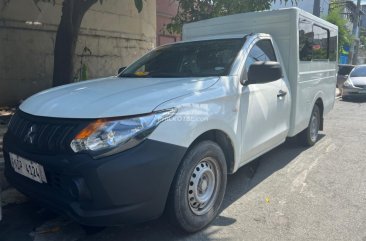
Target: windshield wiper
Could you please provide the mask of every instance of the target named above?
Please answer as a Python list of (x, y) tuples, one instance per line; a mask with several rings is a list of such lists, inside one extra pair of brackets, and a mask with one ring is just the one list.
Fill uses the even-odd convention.
[(136, 77), (134, 78), (138, 77), (136, 78), (141, 77), (145, 77), (143, 76), (139, 76), (135, 74), (127, 73), (126, 74), (122, 74), (117, 77)]
[(122, 77), (143, 78), (160, 78), (158, 77), (165, 78), (176, 78), (195, 77), (204, 77), (215, 76), (219, 76), (219, 74), (206, 74), (208, 73), (202, 74), (181, 73), (175, 73), (157, 72), (150, 72), (149, 74), (143, 75), (139, 75), (128, 73), (119, 75), (118, 77)]
[(177, 73), (171, 73), (157, 72), (153, 72), (151, 73), (150, 73), (146, 76), (151, 77), (187, 77), (187, 74)]

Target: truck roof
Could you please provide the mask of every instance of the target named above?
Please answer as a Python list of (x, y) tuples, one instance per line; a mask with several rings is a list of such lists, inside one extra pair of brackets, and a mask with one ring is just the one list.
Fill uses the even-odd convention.
[(226, 35), (213, 35), (201, 37), (194, 38), (180, 41), (179, 42), (169, 43), (160, 46), (158, 47), (162, 47), (164, 46), (177, 44), (184, 43), (200, 41), (212, 40), (229, 39), (238, 39), (243, 38), (249, 34), (228, 34)]
[(243, 38), (247, 35), (249, 34), (245, 33), (242, 33), (244, 34), (235, 34), (215, 35), (205, 36), (197, 37), (187, 40), (181, 41), (183, 42), (200, 41), (208, 40), (225, 39)]
[(337, 26), (332, 24), (325, 20), (317, 17), (307, 12), (295, 7), (285, 8), (277, 10), (270, 10), (254, 12), (242, 13), (218, 17), (185, 24), (183, 26), (183, 40), (202, 38), (208, 38), (211, 36), (221, 35), (242, 34), (256, 32), (254, 33), (265, 32), (271, 34), (272, 36), (277, 35), (272, 32), (279, 32), (279, 34), (285, 34), (284, 29), (285, 27), (288, 31), (291, 24), (289, 21), (297, 20), (295, 16), (301, 15), (327, 28), (337, 30)]

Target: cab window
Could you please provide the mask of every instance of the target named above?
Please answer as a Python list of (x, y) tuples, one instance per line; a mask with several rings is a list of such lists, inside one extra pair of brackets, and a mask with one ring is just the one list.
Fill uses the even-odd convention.
[(271, 40), (267, 39), (263, 40), (259, 40), (252, 48), (249, 53), (244, 66), (243, 78), (246, 79), (247, 77), (247, 73), (249, 69), (250, 65), (251, 65), (255, 62), (260, 61), (277, 61), (277, 59)]

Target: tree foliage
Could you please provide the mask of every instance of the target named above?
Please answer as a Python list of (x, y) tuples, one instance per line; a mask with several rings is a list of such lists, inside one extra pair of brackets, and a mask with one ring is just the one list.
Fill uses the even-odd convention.
[(325, 19), (329, 22), (337, 26), (338, 26), (338, 52), (342, 54), (342, 50), (343, 46), (350, 46), (353, 40), (352, 34), (350, 30), (347, 27), (347, 21), (346, 19), (342, 17), (340, 8), (333, 8), (326, 17)]
[(272, 3), (279, 2), (291, 2), (291, 4), (295, 4), (299, 0), (178, 0), (178, 10), (177, 15), (172, 18), (172, 22), (167, 25), (167, 30), (171, 33), (181, 33), (183, 24), (202, 20), (215, 17), (248, 12), (265, 10), (270, 9)]

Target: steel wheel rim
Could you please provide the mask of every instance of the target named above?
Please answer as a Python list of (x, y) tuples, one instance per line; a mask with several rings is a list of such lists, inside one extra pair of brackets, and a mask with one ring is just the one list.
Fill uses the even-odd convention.
[(317, 113), (313, 112), (315, 113), (312, 116), (310, 126), (310, 137), (313, 142), (315, 142), (317, 140), (319, 128), (319, 124), (318, 117)]
[(218, 168), (217, 163), (214, 159), (210, 157), (206, 157), (197, 164), (192, 171), (190, 180), (188, 186), (188, 202), (191, 210), (194, 214), (199, 215), (203, 215), (210, 211), (214, 204), (217, 197), (218, 192), (218, 188), (220, 184), (221, 180), (218, 174)]

